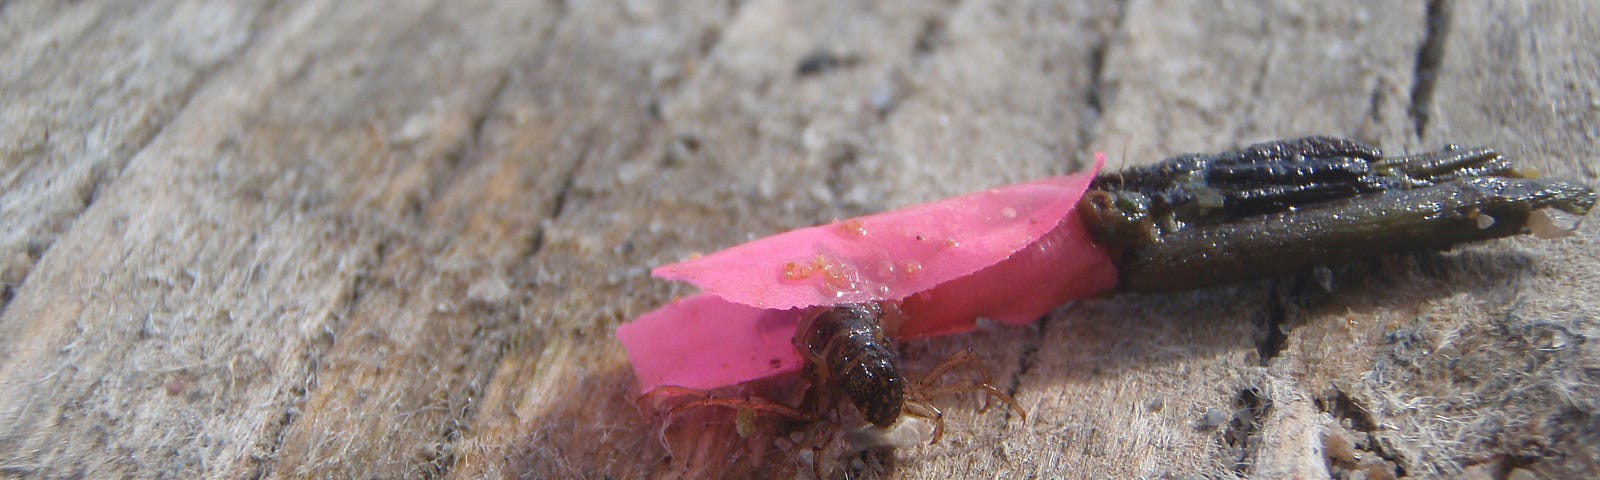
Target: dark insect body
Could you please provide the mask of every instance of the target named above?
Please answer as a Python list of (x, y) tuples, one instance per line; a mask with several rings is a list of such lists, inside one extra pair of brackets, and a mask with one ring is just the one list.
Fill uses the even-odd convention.
[[(992, 380), (976, 355), (969, 351), (957, 354), (946, 360), (913, 385), (901, 374), (891, 338), (884, 324), (901, 320), (894, 304), (854, 303), (832, 307), (801, 323), (794, 338), (795, 348), (809, 361), (807, 366), (813, 388), (808, 402), (817, 405), (812, 409), (827, 408), (826, 404), (841, 396), (849, 400), (868, 421), (879, 427), (889, 427), (905, 415), (929, 419), (935, 423), (931, 443), (939, 441), (943, 431), (943, 413), (928, 400), (938, 397), (974, 391), (984, 393), (1006, 403), (1024, 419), (1027, 415), (1012, 398), (992, 385)], [(939, 379), (957, 367), (972, 363), (981, 380), (962, 383), (938, 384)]]
[[(758, 396), (726, 395), (679, 387), (660, 387), (642, 397), (641, 401), (684, 397), (690, 399), (667, 409), (661, 429), (664, 435), (671, 418), (687, 410), (708, 407), (732, 408), (744, 415), (758, 413), (809, 423), (835, 415), (846, 401), (854, 406), (866, 420), (879, 428), (879, 432), (858, 435), (868, 440), (856, 448), (871, 446), (904, 446), (903, 442), (877, 436), (906, 416), (928, 419), (933, 424), (930, 443), (936, 443), (943, 437), (943, 412), (930, 402), (935, 398), (971, 392), (983, 393), (1004, 402), (1023, 419), (1027, 414), (1014, 399), (993, 385), (991, 376), (976, 353), (964, 351), (951, 356), (914, 383), (901, 373), (889, 325), (904, 319), (893, 303), (851, 303), (828, 308), (800, 323), (793, 339), (795, 347), (807, 361), (806, 373), (810, 385), (798, 407)], [(961, 366), (971, 366), (978, 376), (976, 380), (940, 383), (943, 377)]]
[(811, 362), (817, 384), (834, 385), (852, 401), (870, 423), (886, 428), (897, 420), (905, 400), (906, 380), (900, 375), (895, 354), (882, 326), (883, 307), (875, 303), (842, 305), (832, 308), (802, 324), (794, 339), (796, 349)]

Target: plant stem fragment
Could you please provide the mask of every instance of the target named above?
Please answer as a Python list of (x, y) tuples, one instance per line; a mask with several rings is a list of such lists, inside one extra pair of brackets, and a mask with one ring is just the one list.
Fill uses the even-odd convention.
[(1225, 153), (1181, 155), (1157, 164), (1098, 176), (1079, 206), (1096, 240), (1112, 249), (1120, 279), (1119, 290), (1164, 293), (1294, 273), (1318, 265), (1337, 264), (1388, 253), (1425, 249), (1444, 250), (1458, 244), (1531, 233), (1548, 237), (1563, 233), (1553, 218), (1566, 213), (1575, 219), (1588, 213), (1597, 199), (1592, 187), (1563, 180), (1538, 179), (1489, 148), (1449, 148), (1419, 155), (1385, 157), (1375, 148), (1353, 140), (1325, 137), (1310, 137), (1261, 143)]

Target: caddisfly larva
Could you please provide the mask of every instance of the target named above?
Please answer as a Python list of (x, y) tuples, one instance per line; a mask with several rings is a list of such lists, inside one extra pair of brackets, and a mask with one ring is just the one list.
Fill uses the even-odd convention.
[[(802, 446), (802, 463), (809, 463), (814, 474), (821, 479), (835, 452), (837, 434), (843, 433), (845, 453), (885, 447), (906, 447), (922, 442), (937, 443), (944, 433), (944, 413), (931, 402), (937, 398), (971, 392), (983, 393), (1004, 403), (1025, 421), (1027, 412), (1009, 395), (992, 385), (990, 374), (975, 353), (966, 350), (949, 357), (918, 380), (909, 380), (901, 371), (891, 331), (900, 314), (894, 304), (854, 303), (827, 308), (801, 322), (793, 338), (793, 345), (806, 361), (805, 378), (809, 381), (801, 400), (793, 406), (766, 396), (660, 386), (640, 399), (642, 404), (655, 403), (655, 409), (664, 412), (658, 433), (667, 445), (667, 431), (677, 417), (695, 409), (714, 408), (734, 410), (739, 436), (751, 436), (758, 418), (782, 418), (803, 424), (802, 432), (784, 441), (785, 445)], [(978, 374), (975, 380), (940, 383), (949, 374), (960, 367), (970, 367)], [(869, 425), (861, 428), (843, 429), (848, 423), (850, 404)]]
[[(904, 416), (927, 418), (934, 423), (931, 443), (936, 443), (943, 434), (943, 414), (930, 400), (937, 397), (971, 391), (982, 392), (1005, 403), (1025, 419), (1027, 415), (1015, 400), (991, 384), (992, 380), (976, 355), (969, 351), (960, 353), (945, 361), (913, 385), (900, 373), (897, 355), (885, 327), (885, 319), (898, 314), (892, 304), (859, 303), (835, 306), (801, 324), (794, 339), (795, 347), (809, 362), (808, 369), (817, 402), (832, 402), (841, 395), (852, 403), (868, 421), (879, 427), (888, 427)], [(941, 385), (935, 382), (955, 368), (967, 364), (973, 364), (982, 380), (966, 383)]]
[[(721, 296), (746, 285), (801, 288), (813, 281), (826, 295), (800, 303), (763, 306), (759, 318), (780, 314), (787, 319), (780, 334), (756, 336), (768, 353), (753, 358), (777, 366), (805, 367), (804, 377), (787, 376), (792, 388), (758, 384), (781, 376), (727, 376), (706, 383), (722, 393), (674, 387), (658, 378), (648, 381), (647, 399), (669, 398), (661, 431), (681, 412), (702, 407), (734, 410), (739, 437), (750, 439), (758, 418), (785, 418), (802, 426), (774, 444), (781, 451), (808, 442), (813, 471), (819, 473), (826, 449), (854, 409), (871, 426), (845, 434), (852, 449), (907, 446), (943, 436), (943, 414), (930, 400), (953, 394), (975, 392), (1001, 400), (1025, 419), (1026, 413), (1012, 397), (996, 387), (972, 351), (953, 356), (913, 383), (900, 370), (896, 348), (897, 332), (908, 338), (971, 330), (937, 314), (970, 322), (975, 315), (959, 310), (924, 310), (913, 319), (904, 315), (943, 287), (974, 278), (1008, 262), (1032, 259), (1017, 252), (1077, 252), (1028, 267), (1060, 289), (1076, 283), (1093, 285), (1093, 291), (1063, 291), (1063, 298), (1082, 298), (1112, 290), (1158, 292), (1200, 288), (1287, 274), (1394, 252), (1449, 248), (1457, 244), (1531, 233), (1545, 238), (1570, 233), (1597, 201), (1593, 188), (1572, 182), (1537, 178), (1489, 148), (1450, 148), (1417, 155), (1389, 156), (1359, 141), (1329, 137), (1311, 137), (1263, 143), (1219, 154), (1190, 154), (1089, 179), (1087, 175), (1018, 184), (1027, 188), (1059, 188), (1075, 180), (1080, 197), (1051, 196), (1060, 206), (1024, 250), (1006, 250), (983, 263), (907, 295), (843, 301), (839, 294), (859, 292), (864, 270), (815, 246), (821, 237), (846, 233), (850, 243), (875, 238), (861, 220), (846, 220), (824, 232), (806, 228), (760, 241), (764, 248), (727, 255), (742, 261), (756, 260), (750, 251), (783, 261), (772, 284), (738, 275), (719, 292), (703, 293), (693, 305), (735, 305)], [(874, 242), (873, 252), (893, 252), (886, 265), (901, 265), (906, 278), (928, 279), (930, 272), (954, 263), (936, 253), (965, 246), (946, 236), (926, 237), (913, 231), (901, 245)], [(990, 204), (961, 197), (867, 217), (886, 225), (969, 225), (932, 212)], [(981, 277), (988, 287), (959, 293), (1009, 305), (1007, 294), (1036, 286), (1002, 274)], [(685, 303), (665, 306), (648, 331), (670, 336), (678, 323), (705, 319)], [(975, 367), (979, 380), (939, 383), (945, 375), (962, 366)], [(729, 331), (703, 327), (699, 346), (715, 346)], [(725, 261), (720, 268), (674, 274), (703, 278), (740, 267)], [(1018, 325), (1035, 319), (1056, 302), (1050, 302), (1011, 320)], [(1008, 203), (993, 210), (1000, 219), (1026, 218)], [(747, 297), (739, 307), (716, 310), (737, 317), (755, 310)], [(1058, 232), (1077, 232), (1073, 242), (1043, 241)], [(924, 434), (894, 428), (916, 424), (930, 426)], [(913, 249), (942, 238), (946, 248)], [(643, 356), (663, 361), (677, 360), (669, 352)], [(647, 345), (654, 339), (635, 332), (635, 345)], [(673, 373), (717, 371), (712, 368), (667, 370)], [(789, 356), (788, 364), (775, 359), (774, 348)], [(798, 259), (772, 253), (800, 250)]]

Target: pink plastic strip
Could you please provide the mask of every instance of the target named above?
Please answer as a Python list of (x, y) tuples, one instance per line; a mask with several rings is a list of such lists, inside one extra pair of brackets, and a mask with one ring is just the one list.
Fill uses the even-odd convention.
[(1020, 184), (771, 236), (695, 259), (657, 268), (657, 277), (690, 281), (706, 292), (671, 303), (618, 328), (617, 336), (628, 352), (643, 393), (664, 385), (711, 389), (798, 370), (803, 363), (791, 343), (799, 320), (819, 307), (863, 301), (900, 301), (907, 318), (894, 335), (906, 339), (970, 331), (980, 316), (1015, 325), (1031, 322), (1068, 300), (1092, 296), (1115, 286), (1118, 276), (1107, 252), (1093, 241), (1072, 209), (1104, 162), (1098, 155), (1094, 171)]

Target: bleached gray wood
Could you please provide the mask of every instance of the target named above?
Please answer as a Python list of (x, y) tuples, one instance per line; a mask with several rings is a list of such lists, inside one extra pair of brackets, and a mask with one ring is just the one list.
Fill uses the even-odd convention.
[[(0, 5), (0, 477), (395, 478), (610, 478), (808, 475), (797, 455), (737, 437), (727, 421), (667, 450), (634, 405), (633, 378), (612, 328), (691, 289), (648, 278), (649, 267), (775, 232), (1085, 167), (1092, 151), (1106, 151), (1113, 167), (1312, 132), (1353, 136), (1399, 152), (1457, 143), (1490, 145), (1549, 174), (1596, 183), (1600, 12), (1583, 2), (1188, 2), (648, 2), (59, 2), (11, 0)], [(910, 367), (925, 370), (960, 349), (974, 349), (1029, 413), (1026, 421), (964, 397), (943, 402), (950, 428), (942, 443), (867, 458), (865, 476), (895, 478), (1341, 477), (1440, 477), (1593, 476), (1600, 467), (1596, 418), (1598, 230), (1591, 221), (1570, 239), (1501, 241), (1440, 255), (1396, 256), (1340, 270), (1331, 295), (1289, 278), (1173, 295), (1124, 296), (1078, 302), (1025, 329), (993, 328), (904, 346)], [(832, 68), (801, 75), (801, 62), (821, 51), (838, 60)], [(1281, 348), (1263, 340), (1282, 330)]]

